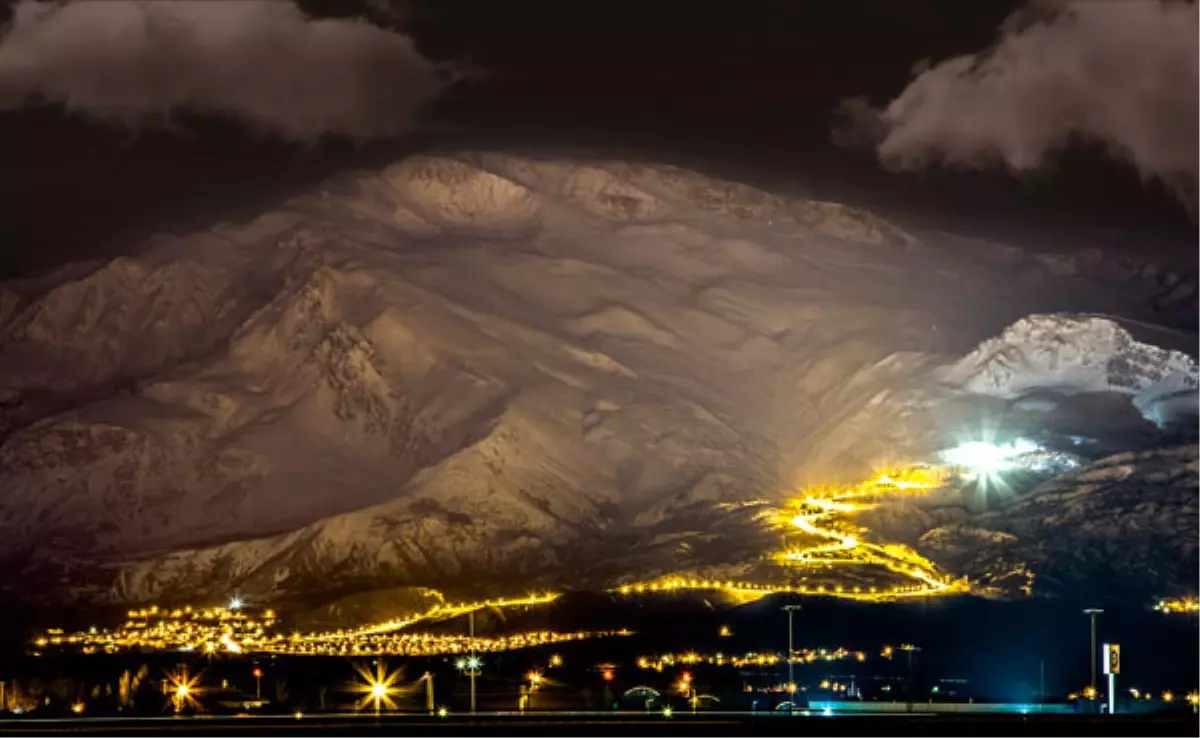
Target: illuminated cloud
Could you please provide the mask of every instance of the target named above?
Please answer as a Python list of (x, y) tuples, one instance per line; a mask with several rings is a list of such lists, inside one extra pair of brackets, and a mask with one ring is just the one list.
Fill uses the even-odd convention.
[(444, 71), (420, 54), (409, 37), (356, 20), (307, 18), (290, 0), (121, 0), (48, 4), (25, 0), (16, 6), (10, 25), (0, 41), (0, 110), (38, 103), (58, 104), (92, 118), (132, 125), (163, 123), (182, 110), (227, 115), (286, 139), (311, 141), (328, 132), (362, 140), (392, 136), (410, 129), (422, 107), (436, 96), (446, 82)]
[(1197, 178), (1198, 140), (1197, 5), (1183, 2), (1087, 2), (1062, 0), (1041, 3), (1008, 19), (992, 49), (919, 67), (907, 88), (880, 110), (859, 99), (844, 101), (841, 112), (847, 124), (835, 133), (835, 140), (847, 145), (873, 145), (884, 164), (895, 169), (917, 169), (933, 164), (974, 167), (1002, 164), (1016, 171), (1037, 169), (1075, 137), (1103, 144), (1113, 157), (1131, 163), (1144, 178), (1162, 181), (1193, 209)]

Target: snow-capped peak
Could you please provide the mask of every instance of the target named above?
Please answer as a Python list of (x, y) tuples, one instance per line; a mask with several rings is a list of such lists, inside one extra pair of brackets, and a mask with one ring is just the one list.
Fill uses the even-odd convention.
[(1199, 381), (1197, 363), (1186, 354), (1139, 342), (1114, 320), (1100, 316), (1058, 313), (1029, 315), (1012, 324), (998, 336), (985, 341), (959, 361), (938, 371), (938, 380), (962, 392), (1014, 399), (1035, 390), (1053, 390), (1069, 394), (1088, 392), (1113, 392), (1129, 395), (1144, 416), (1162, 425), (1190, 406), (1194, 412)]

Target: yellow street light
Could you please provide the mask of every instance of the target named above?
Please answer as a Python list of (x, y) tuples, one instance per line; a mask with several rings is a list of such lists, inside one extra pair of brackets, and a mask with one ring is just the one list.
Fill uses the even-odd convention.
[(199, 684), (199, 675), (189, 675), (186, 665), (180, 665), (175, 671), (167, 673), (166, 687), (168, 684), (171, 689), (171, 698), (175, 712), (181, 712), (185, 708), (199, 709), (199, 704), (195, 698), (200, 693)]
[(389, 710), (398, 709), (391, 696), (397, 691), (394, 685), (402, 677), (403, 669), (389, 672), (384, 661), (381, 659), (376, 661), (376, 668), (373, 674), (366, 666), (356, 664), (354, 668), (361, 680), (353, 686), (354, 691), (364, 695), (357, 705), (360, 710), (372, 705), (377, 714), (385, 707)]

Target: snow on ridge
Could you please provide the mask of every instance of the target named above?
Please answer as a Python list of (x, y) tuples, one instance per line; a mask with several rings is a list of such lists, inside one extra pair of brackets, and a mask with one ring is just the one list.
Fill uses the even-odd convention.
[(1109, 392), (1132, 395), (1165, 385), (1175, 389), (1193, 389), (1200, 385), (1200, 366), (1187, 354), (1139, 342), (1114, 319), (1073, 313), (1052, 313), (1027, 316), (1008, 326), (1000, 335), (985, 341), (955, 364), (941, 368), (937, 378), (943, 383), (972, 394), (1014, 398), (1038, 389)]
[(938, 380), (963, 392), (1013, 399), (1037, 389), (1051, 389), (1068, 393), (1113, 392), (1128, 395), (1145, 417), (1162, 425), (1190, 408), (1194, 414), (1200, 377), (1196, 362), (1184, 353), (1139, 342), (1114, 320), (1090, 315), (1060, 313), (1030, 315), (1010, 325), (1001, 335), (982, 342), (975, 350), (957, 362), (939, 369)]
[(791, 223), (839, 240), (872, 245), (912, 244), (916, 239), (898, 227), (870, 213), (838, 203), (781, 197), (748, 185), (665, 164), (642, 164), (616, 160), (547, 160), (494, 152), (470, 152), (450, 156), (416, 155), (388, 167), (379, 176), (386, 185), (386, 198), (395, 201), (391, 217), (401, 228), (415, 235), (430, 236), (442, 233), (516, 237), (528, 237), (544, 225), (546, 206), (555, 201), (568, 203), (593, 216), (615, 223), (669, 222), (703, 213), (762, 223)]

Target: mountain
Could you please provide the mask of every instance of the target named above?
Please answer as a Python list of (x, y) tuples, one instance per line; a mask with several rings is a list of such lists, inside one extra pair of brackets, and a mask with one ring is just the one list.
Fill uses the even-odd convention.
[(1200, 465), (1195, 444), (1151, 451), (1119, 453), (1042, 483), (1025, 495), (1000, 500), (998, 508), (966, 523), (934, 528), (922, 536), (921, 549), (949, 567), (970, 577), (982, 591), (1000, 594), (1026, 593), (1059, 595), (1089, 592), (1094, 598), (1115, 597), (1127, 603), (1147, 600), (1189, 585), (1192, 592), (1200, 565), (1197, 492)]
[[(769, 546), (773, 535), (720, 503), (787, 497), (800, 483), (857, 480), (883, 460), (924, 458), (947, 443), (947, 428), (976, 424), (1007, 399), (967, 389), (995, 385), (993, 364), (978, 362), (979, 343), (1010, 325), (1043, 325), (1028, 347), (1041, 346), (1065, 313), (1103, 313), (1143, 322), (1163, 319), (1160, 280), (1139, 277), (1116, 292), (1102, 256), (1066, 271), (1053, 258), (902, 226), (842, 204), (784, 197), (669, 166), (465, 153), (411, 157), (379, 171), (346, 173), (248, 223), (153, 239), (128, 256), (0, 285), (0, 553), (9, 593), (83, 602), (206, 599), (233, 591), (272, 598), (313, 598), (380, 587), (426, 586), (475, 593), (543, 586), (604, 586), (616, 576), (741, 563)], [(1137, 386), (1157, 386), (1167, 369), (1195, 384), (1195, 364), (1145, 349), (1127, 364)], [(983, 367), (949, 387), (946, 367)], [(1105, 335), (1114, 319), (1078, 318)]]

